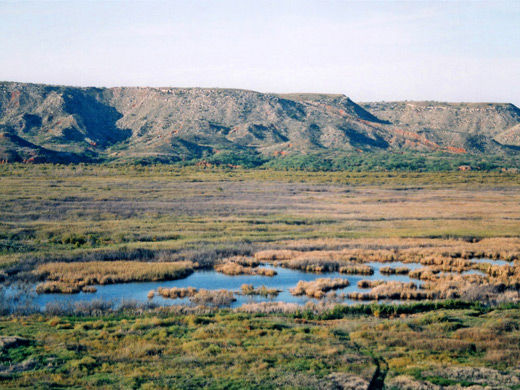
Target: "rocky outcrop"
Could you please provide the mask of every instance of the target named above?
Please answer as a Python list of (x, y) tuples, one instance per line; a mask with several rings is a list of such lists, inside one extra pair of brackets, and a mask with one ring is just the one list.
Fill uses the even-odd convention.
[[(425, 151), (472, 152), (485, 153), (506, 152), (520, 147), (520, 110), (511, 104), (456, 104), (421, 102), (369, 103), (358, 105), (344, 95), (312, 94), (265, 94), (247, 90), (186, 88), (84, 88), (8, 82), (0, 82), (0, 132), (6, 135), (0, 143), (0, 160), (39, 162), (57, 162), (83, 160), (152, 158), (166, 162), (205, 157), (224, 151), (257, 153), (267, 157), (322, 151), (372, 151), (404, 148)], [(10, 144), (4, 141), (10, 136)]]
[(419, 102), (407, 101), (405, 102), (390, 102), (362, 103), (361, 106), (378, 117), (406, 130), (411, 130), (443, 146), (463, 149), (467, 151), (480, 152), (499, 149), (503, 146), (520, 146), (520, 109), (512, 104), (500, 103), (461, 103)]

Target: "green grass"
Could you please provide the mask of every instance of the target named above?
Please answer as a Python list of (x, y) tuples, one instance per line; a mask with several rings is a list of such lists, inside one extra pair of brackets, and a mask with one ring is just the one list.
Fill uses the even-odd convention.
[[(34, 369), (3, 375), (0, 380), (2, 388), (19, 388), (31, 384), (32, 388), (67, 387), (110, 389), (115, 388), (191, 388), (199, 386), (213, 389), (226, 388), (260, 389), (277, 387), (286, 388), (321, 388), (328, 383), (332, 384), (331, 373), (343, 373), (370, 381), (375, 371), (374, 357), (388, 365), (387, 380), (402, 374), (440, 385), (458, 384), (468, 387), (471, 383), (455, 371), (470, 366), (497, 370), (506, 378), (519, 356), (519, 344), (515, 342), (520, 336), (520, 317), (518, 308), (462, 308), (463, 304), (454, 302), (433, 307), (417, 307), (392, 318), (378, 318), (369, 313), (343, 313), (341, 319), (305, 319), (284, 315), (254, 315), (223, 310), (215, 311), (211, 314), (187, 315), (151, 313), (138, 316), (117, 314), (103, 317), (40, 317), (0, 318), (0, 334), (15, 335), (29, 340), (25, 345), (5, 351), (0, 360), (4, 367), (33, 360)], [(384, 312), (383, 306), (372, 305), (373, 312)], [(501, 325), (505, 319), (509, 322), (506, 328)], [(457, 324), (444, 327), (439, 324)]]
[[(260, 169), (195, 168), (166, 165), (148, 166), (117, 166), (85, 165), (67, 166), (0, 164), (0, 266), (9, 272), (8, 278), (29, 278), (40, 264), (61, 261), (197, 261), (202, 266), (212, 266), (215, 261), (237, 255), (252, 256), (260, 251), (326, 251), (350, 250), (358, 258), (416, 258), (435, 256), (454, 258), (475, 255), (512, 259), (519, 256), (520, 174), (498, 172), (313, 172)], [(500, 371), (503, 381), (520, 360), (520, 309), (516, 303), (495, 307), (450, 300), (399, 305), (357, 305), (318, 310), (308, 307), (291, 314), (249, 314), (228, 310), (204, 309), (194, 314), (177, 314), (164, 309), (107, 313), (96, 317), (65, 316), (59, 317), (13, 315), (0, 318), (0, 336), (18, 335), (28, 340), (27, 344), (1, 351), (0, 388), (207, 388), (216, 389), (321, 388), (326, 384), (339, 387), (340, 376), (356, 375), (369, 383), (377, 365), (388, 367), (387, 384), (400, 375), (444, 385), (471, 383), (461, 373), (465, 367), (482, 367)]]
[(87, 165), (65, 166), (0, 165), (0, 265), (5, 267), (27, 258), (72, 258), (90, 255), (104, 257), (103, 253), (122, 253), (136, 250), (181, 252), (205, 250), (230, 250), (239, 244), (250, 247), (264, 247), (285, 240), (340, 238), (344, 239), (398, 237), (452, 238), (520, 236), (519, 226), (515, 218), (518, 213), (520, 175), (499, 173), (467, 172), (418, 173), (322, 172), (210, 169), (167, 166), (105, 166)]

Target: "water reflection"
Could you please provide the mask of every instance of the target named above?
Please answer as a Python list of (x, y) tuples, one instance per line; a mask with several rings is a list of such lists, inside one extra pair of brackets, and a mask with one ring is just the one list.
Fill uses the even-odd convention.
[[(199, 289), (216, 290), (223, 289), (239, 291), (242, 284), (251, 284), (256, 288), (263, 286), (270, 288), (276, 288), (283, 291), (277, 296), (271, 298), (259, 296), (246, 296), (236, 295), (237, 301), (233, 302), (232, 307), (238, 307), (245, 303), (275, 301), (290, 303), (304, 304), (309, 301), (317, 302), (317, 300), (302, 296), (297, 297), (291, 295), (289, 290), (294, 287), (300, 281), (312, 281), (319, 278), (339, 278), (348, 279), (350, 283), (348, 287), (336, 290), (337, 294), (363, 291), (356, 286), (359, 280), (381, 280), (405, 282), (413, 281), (406, 275), (385, 275), (380, 273), (380, 268), (389, 266), (394, 267), (407, 267), (412, 270), (422, 266), (417, 263), (403, 263), (399, 262), (387, 263), (372, 262), (367, 264), (374, 268), (374, 275), (345, 275), (337, 272), (311, 273), (269, 265), (262, 266), (276, 270), (277, 275), (272, 277), (256, 275), (247, 275), (229, 276), (213, 271), (198, 271), (183, 279), (171, 281), (130, 283), (96, 286), (97, 293), (81, 293), (69, 295), (63, 294), (42, 294), (34, 297), (34, 303), (43, 309), (47, 303), (59, 301), (66, 305), (81, 301), (89, 301), (95, 299), (100, 299), (113, 301), (128, 300), (134, 300), (138, 302), (148, 302), (147, 294), (151, 290), (156, 290), (160, 287), (169, 288), (176, 287), (180, 288), (193, 287)], [(160, 305), (189, 304), (188, 298), (176, 299), (164, 298), (156, 294), (152, 302)], [(344, 299), (344, 303), (354, 303), (354, 300)], [(418, 280), (412, 280), (417, 284), (422, 284)]]

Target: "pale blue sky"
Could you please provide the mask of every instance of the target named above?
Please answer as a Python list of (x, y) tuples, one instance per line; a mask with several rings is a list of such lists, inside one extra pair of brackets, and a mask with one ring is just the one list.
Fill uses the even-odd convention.
[(266, 92), (321, 92), (344, 93), (356, 101), (396, 100), (485, 101), (512, 102), (520, 106), (520, 1), (413, 1), (267, 0), (105, 1), (0, 1), (0, 80), (88, 86), (141, 86), (226, 87), (250, 89)]

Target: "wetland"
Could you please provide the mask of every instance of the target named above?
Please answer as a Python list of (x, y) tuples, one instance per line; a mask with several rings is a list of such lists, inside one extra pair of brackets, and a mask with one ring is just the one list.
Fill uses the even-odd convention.
[(388, 389), (460, 389), (518, 389), (520, 353), (520, 174), (497, 172), (314, 172), (159, 166), (46, 165), (8, 164), (0, 166), (0, 388), (188, 388), (339, 388), (372, 389), (374, 383), (384, 383)]

